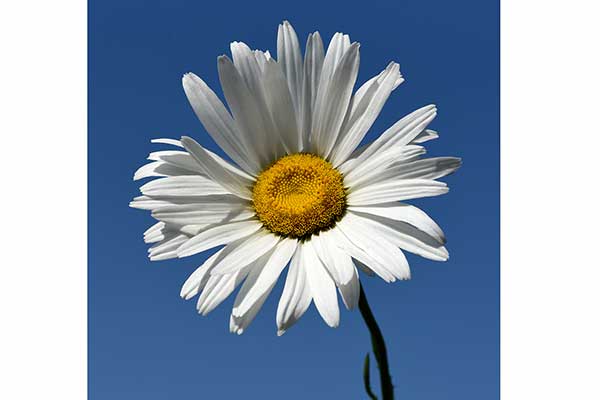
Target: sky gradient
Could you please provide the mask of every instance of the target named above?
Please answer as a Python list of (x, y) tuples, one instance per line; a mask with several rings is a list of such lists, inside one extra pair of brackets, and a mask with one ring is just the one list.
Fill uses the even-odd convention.
[[(307, 34), (318, 29), (326, 43), (337, 30), (362, 43), (358, 85), (380, 72), (391, 61), (397, 61), (406, 81), (393, 93), (365, 140), (372, 140), (402, 116), (426, 104), (436, 103), (439, 115), (429, 127), (438, 131), (441, 137), (426, 144), (429, 156), (459, 156), (464, 160), (461, 170), (445, 179), (451, 191), (445, 196), (409, 202), (424, 209), (445, 230), (451, 259), (443, 264), (408, 254), (413, 280), (388, 284), (377, 278), (361, 277), (368, 299), (387, 341), (392, 376), (398, 399), (498, 399), (499, 393), (499, 7), (497, 1), (368, 2), (356, 7), (344, 2), (305, 1), (288, 4), (281, 2), (104, 1), (89, 2), (89, 399), (174, 399), (363, 399), (362, 362), (371, 345), (359, 313), (341, 309), (341, 324), (336, 330), (327, 327), (312, 305), (302, 319), (282, 337), (276, 337), (275, 312), (284, 281), (280, 280), (254, 322), (242, 336), (230, 334), (227, 326), (234, 295), (206, 317), (197, 316), (194, 300), (182, 301), (178, 291), (187, 277), (208, 255), (150, 263), (141, 235), (153, 222), (148, 212), (128, 208), (128, 201), (138, 194), (139, 182), (132, 182), (133, 172), (144, 163), (149, 152), (163, 148), (150, 143), (151, 138), (189, 135), (212, 150), (218, 150), (193, 113), (181, 86), (181, 75), (192, 70), (222, 97), (216, 67), (216, 56), (229, 53), (229, 42), (238, 40), (276, 55), (277, 25), (286, 18), (294, 25), (303, 48)], [(371, 373), (376, 389), (378, 376), (374, 365)]]

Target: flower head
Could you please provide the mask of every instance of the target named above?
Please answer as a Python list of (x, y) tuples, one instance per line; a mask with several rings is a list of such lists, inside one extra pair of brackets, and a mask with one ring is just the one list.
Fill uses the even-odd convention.
[(440, 262), (448, 259), (444, 235), (436, 223), (421, 210), (401, 201), (447, 193), (447, 184), (435, 180), (455, 171), (461, 165), (458, 157), (421, 158), (425, 151), (421, 144), (438, 136), (426, 128), (436, 115), (436, 106), (428, 105), (399, 120), (371, 143), (359, 146), (393, 90), (403, 81), (398, 64), (393, 62), (353, 93), (359, 66), (359, 43), (351, 43), (348, 35), (335, 33), (325, 53), (319, 32), (308, 35), (304, 58), (292, 26), (287, 21), (278, 27), (277, 61), (268, 54), (235, 41), (231, 45), (232, 60), (226, 56), (218, 57), (218, 72), (229, 111), (202, 79), (191, 73), (184, 75), (183, 86), (190, 103), (207, 132), (228, 156), (229, 161), (199, 145), (191, 138), (153, 140), (177, 148), (149, 154), (151, 162), (137, 170), (133, 179), (160, 177), (141, 186), (142, 195), (132, 200), (131, 207), (150, 210), (158, 222), (144, 233), (145, 242), (156, 243), (149, 251), (151, 260), (190, 256), (223, 245), (185, 281), (180, 295), (187, 300), (199, 294), (197, 310), (204, 315), (212, 310), (241, 285), (230, 318), (230, 331), (241, 334), (256, 315), (287, 265), (287, 275), (277, 311), (278, 334), (284, 333), (313, 302), (326, 323), (334, 328), (340, 323), (336, 287), (347, 309), (357, 306), (359, 295), (359, 270), (391, 282), (410, 278), (410, 271), (403, 250)]

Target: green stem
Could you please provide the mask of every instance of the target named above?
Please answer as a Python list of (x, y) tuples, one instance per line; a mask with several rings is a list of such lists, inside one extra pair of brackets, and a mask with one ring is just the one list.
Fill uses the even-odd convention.
[[(387, 352), (384, 339), (370, 308), (364, 291), (361, 284), (360, 288), (359, 309), (368, 328), (371, 336), (372, 347), (377, 363), (379, 369), (382, 395), (382, 400), (393, 400), (394, 396), (393, 387), (389, 370), (389, 366), (387, 356)], [(365, 372), (365, 383), (368, 393), (371, 398), (374, 396), (368, 384), (368, 373)], [(365, 366), (368, 370), (368, 360)]]

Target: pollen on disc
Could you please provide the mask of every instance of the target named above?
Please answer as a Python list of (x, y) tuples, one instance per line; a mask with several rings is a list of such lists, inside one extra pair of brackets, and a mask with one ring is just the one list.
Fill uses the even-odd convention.
[(346, 193), (344, 188), (342, 175), (327, 161), (317, 156), (310, 154), (299, 153), (286, 156), (281, 158), (259, 175), (253, 189), (253, 203), (257, 216), (264, 226), (273, 232), (285, 236), (300, 238), (331, 228), (344, 213), (346, 206)]

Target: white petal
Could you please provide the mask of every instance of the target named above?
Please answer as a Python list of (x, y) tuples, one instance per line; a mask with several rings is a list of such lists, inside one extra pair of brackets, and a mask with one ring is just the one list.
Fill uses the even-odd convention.
[(276, 321), (278, 329), (277, 334), (280, 336), (296, 322), (305, 313), (311, 302), (312, 298), (306, 276), (306, 272), (303, 267), (302, 254), (302, 247), (298, 245), (290, 263), (284, 288), (282, 295), (278, 304)]
[(164, 162), (156, 161), (144, 165), (137, 170), (134, 174), (133, 181), (151, 177), (179, 176), (187, 175), (186, 176), (192, 175), (196, 175), (198, 173), (176, 167)]
[(177, 251), (178, 257), (184, 257), (199, 253), (214, 247), (230, 243), (231, 242), (248, 236), (259, 230), (262, 224), (256, 220), (252, 219), (251, 220), (241, 221), (218, 225), (206, 230), (193, 237), (180, 247)]
[(243, 333), (253, 320), (262, 307), (267, 298), (271, 292), (275, 284), (275, 283), (269, 287), (268, 290), (259, 297), (245, 314), (241, 316), (234, 316), (232, 313), (230, 316), (230, 332), (240, 335)]
[(385, 237), (389, 241), (395, 245), (405, 250), (436, 261), (446, 261), (448, 258), (448, 252), (444, 246), (435, 239), (412, 226), (403, 222), (373, 215), (355, 213), (350, 210), (345, 217), (351, 224), (355, 225), (364, 231), (372, 232), (373, 236)]
[(184, 90), (193, 109), (206, 130), (227, 155), (245, 170), (253, 174), (257, 174), (260, 170), (256, 157), (249, 153), (246, 140), (237, 129), (233, 119), (220, 100), (204, 81), (192, 73), (187, 73), (182, 79)]
[(219, 250), (205, 261), (202, 265), (195, 270), (188, 278), (183, 285), (180, 294), (180, 296), (186, 300), (190, 299), (197, 295), (205, 286), (210, 276), (210, 271), (214, 263), (217, 259), (220, 254), (222, 250)]
[(264, 265), (257, 265), (250, 273), (241, 288), (236, 298), (233, 309), (232, 315), (240, 317), (247, 313), (255, 303), (259, 300), (262, 295), (273, 287), (281, 273), (294, 253), (298, 242), (297, 239), (283, 238), (271, 252), (268, 259)]
[(228, 274), (240, 269), (251, 263), (269, 251), (279, 243), (280, 238), (265, 229), (262, 229), (246, 238), (240, 239), (229, 244), (225, 247), (218, 264), (211, 273), (214, 275)]
[(301, 244), (303, 248), (303, 267), (306, 271), (308, 284), (316, 307), (324, 321), (331, 327), (338, 327), (340, 315), (337, 299), (336, 285), (321, 262), (312, 246), (311, 241), (308, 241)]
[(349, 119), (346, 126), (339, 135), (334, 149), (331, 155), (332, 165), (337, 166), (344, 162), (357, 147), (378, 116), (380, 112), (396, 84), (401, 77), (398, 64), (392, 62), (386, 69), (364, 92), (360, 97), (356, 96), (353, 101)]
[(331, 275), (338, 286), (347, 284), (352, 279), (354, 267), (349, 256), (340, 249), (337, 245), (335, 237), (331, 235), (331, 231), (326, 231), (314, 236), (311, 239), (312, 244), (320, 259)]
[(304, 66), (302, 94), (300, 130), (301, 137), (300, 141), (301, 145), (301, 150), (307, 150), (308, 148), (312, 122), (313, 109), (316, 99), (321, 72), (324, 58), (324, 54), (323, 43), (319, 33), (316, 32), (309, 35), (306, 45), (306, 49), (304, 62)]
[(337, 240), (338, 246), (350, 256), (355, 259), (359, 267), (364, 266), (366, 273), (370, 275), (375, 274), (382, 278), (386, 282), (393, 282), (397, 279), (394, 274), (390, 269), (390, 266), (380, 259), (382, 258), (372, 254), (370, 254), (361, 248), (361, 237), (360, 232), (356, 233), (351, 229), (343, 230), (339, 223), (332, 231), (338, 236)]
[(178, 147), (183, 147), (180, 142), (179, 140), (167, 138), (158, 138), (154, 139), (151, 139), (151, 143), (155, 143), (172, 145)]
[(358, 274), (356, 267), (353, 266), (351, 279), (347, 283), (342, 285), (337, 285), (344, 304), (348, 310), (355, 309), (358, 303), (360, 296), (360, 284)]
[(249, 268), (243, 268), (230, 274), (220, 275), (211, 275), (208, 280), (197, 302), (197, 309), (200, 314), (205, 315), (216, 308), (222, 301), (226, 299), (245, 278), (248, 274)]
[(409, 161), (422, 154), (421, 150), (413, 146), (395, 146), (384, 151), (378, 151), (372, 156), (362, 162), (344, 163), (340, 171), (344, 176), (344, 183), (355, 190), (362, 186), (374, 183), (383, 180), (382, 176), (390, 174), (389, 169), (395, 165), (404, 165)]
[[(234, 315), (233, 312), (230, 316), (230, 332), (240, 335), (242, 334), (252, 321), (262, 306), (275, 285), (275, 281), (267, 289), (252, 305), (243, 315)], [(261, 270), (262, 268), (267, 262), (272, 253), (272, 251), (265, 254), (258, 259), (250, 266), (246, 268), (253, 273), (258, 270)], [(248, 276), (239, 292), (241, 292), (248, 281), (252, 277)], [(236, 298), (236, 302), (239, 297), (239, 293)]]
[(303, 74), (302, 57), (298, 39), (296, 33), (291, 25), (287, 20), (278, 26), (277, 49), (277, 55), (278, 63), (280, 64), (287, 81), (296, 113), (299, 113), (302, 90)]
[(448, 186), (444, 183), (433, 180), (419, 179), (408, 179), (406, 180), (393, 180), (380, 182), (362, 187), (355, 191), (350, 192), (348, 198), (348, 205), (352, 206), (376, 204), (412, 199), (442, 195), (448, 192)]
[(181, 142), (194, 158), (202, 167), (207, 176), (208, 176), (233, 194), (245, 199), (251, 199), (252, 197), (251, 193), (247, 185), (249, 183), (237, 175), (229, 172), (209, 154), (206, 150), (190, 137), (185, 136), (181, 138)]
[(185, 151), (177, 151), (169, 150), (167, 151), (158, 151), (150, 153), (148, 157), (149, 160), (160, 161), (167, 163), (179, 168), (187, 170), (192, 171), (203, 176), (204, 172), (201, 167), (194, 159), (190, 154)]
[[(325, 158), (328, 156), (337, 138), (346, 114), (358, 72), (360, 58), (359, 53), (359, 43), (354, 43), (348, 49), (340, 60), (339, 64), (331, 76), (331, 80), (328, 84), (325, 90), (323, 90), (323, 81), (324, 77), (322, 74), (313, 114), (311, 138), (313, 151)], [(325, 63), (328, 61), (326, 55)]]
[(250, 90), (235, 66), (229, 58), (225, 56), (218, 57), (218, 68), (221, 85), (229, 106), (234, 117), (236, 124), (242, 135), (246, 137), (249, 153), (253, 154), (258, 158), (261, 169), (277, 159), (279, 155), (280, 144), (279, 139), (268, 135), (272, 133), (271, 120), (269, 115), (265, 115), (261, 102)]
[(235, 204), (226, 199), (220, 200), (211, 197), (208, 203), (199, 203), (168, 206), (163, 207), (153, 210), (152, 216), (158, 220), (182, 225), (199, 224), (212, 224), (229, 222), (246, 220), (251, 218), (255, 215), (254, 210), (242, 204)]
[(188, 236), (180, 233), (168, 232), (165, 236), (163, 240), (156, 245), (152, 247), (148, 250), (149, 254), (150, 261), (157, 261), (169, 259), (177, 257), (177, 248), (190, 239)]
[(436, 158), (430, 158), (419, 160), (413, 162), (400, 165), (393, 168), (395, 174), (393, 175), (394, 179), (437, 179), (449, 175), (458, 169), (461, 165), (461, 159), (454, 157), (438, 157)]
[(147, 183), (140, 187), (141, 193), (147, 196), (195, 196), (222, 195), (230, 193), (226, 189), (206, 176), (194, 175), (196, 176), (182, 176), (168, 177), (154, 180)]
[(298, 127), (298, 123), (296, 119), (296, 114), (288, 86), (279, 64), (273, 60), (268, 60), (265, 65), (263, 82), (267, 104), (272, 117), (275, 128), (283, 143), (285, 148), (288, 153), (297, 153), (300, 149)]
[(365, 219), (349, 212), (344, 217), (338, 224), (340, 228), (353, 244), (361, 248), (363, 252), (370, 255), (378, 263), (364, 263), (378, 274), (380, 269), (384, 269), (391, 273), (394, 278), (403, 279), (410, 279), (410, 271), (408, 263), (403, 253), (391, 239), (386, 232), (371, 224)]
[(441, 228), (425, 212), (414, 206), (397, 202), (386, 203), (369, 206), (351, 206), (347, 210), (358, 213), (369, 214), (407, 223), (422, 231), (435, 239), (441, 244), (445, 243), (445, 237)]
[(418, 144), (426, 142), (435, 139), (437, 139), (439, 136), (437, 132), (433, 130), (427, 129), (423, 131), (414, 138), (410, 143)]
[(350, 46), (350, 41), (349, 36), (338, 32), (332, 38), (329, 44), (323, 63), (321, 75), (319, 81), (319, 91), (326, 91), (330, 83), (332, 77), (341, 59)]
[(357, 163), (367, 159), (377, 152), (386, 150), (394, 146), (402, 146), (407, 144), (413, 140), (417, 135), (421, 133), (436, 116), (436, 109), (434, 105), (428, 105), (408, 115), (397, 122), (374, 141), (358, 156)]

